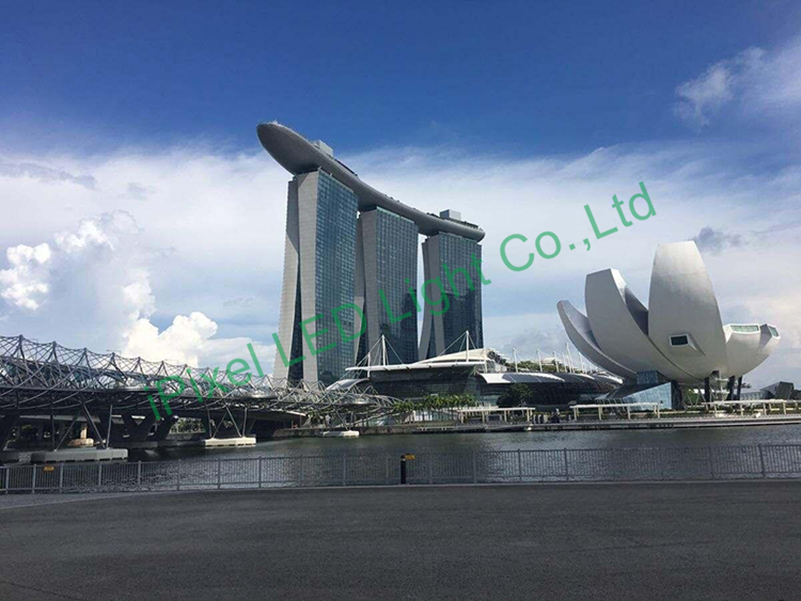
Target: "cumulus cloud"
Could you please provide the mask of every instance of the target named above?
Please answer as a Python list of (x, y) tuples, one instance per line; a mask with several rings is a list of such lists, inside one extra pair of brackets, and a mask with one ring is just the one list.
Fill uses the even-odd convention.
[[(74, 230), (66, 230), (54, 234), (52, 242), (44, 242), (36, 246), (19, 245), (7, 249), (6, 254), (10, 267), (0, 272), (0, 296), (12, 311), (4, 317), (14, 317), (17, 323), (39, 324), (39, 328), (23, 331), (26, 335), (38, 335), (43, 324), (56, 334), (65, 327), (83, 326), (89, 340), (99, 338), (91, 332), (102, 329), (102, 344), (92, 349), (98, 352), (115, 351), (127, 356), (138, 356), (155, 361), (164, 360), (197, 366), (203, 361), (221, 361), (230, 355), (245, 356), (249, 338), (214, 339), (218, 325), (201, 312), (193, 311), (188, 316), (177, 315), (169, 326), (161, 332), (150, 320), (156, 309), (156, 301), (151, 285), (151, 270), (158, 253), (148, 252), (143, 245), (143, 231), (129, 212), (118, 210), (97, 217), (83, 219)], [(77, 323), (71, 321), (70, 315), (82, 314)], [(265, 353), (264, 364), (269, 367), (271, 362)], [(71, 338), (59, 342), (70, 344)]]
[(5, 270), (0, 270), (0, 296), (14, 306), (20, 308), (34, 310), (38, 309), (44, 297), (49, 292), (48, 279), (49, 263), (51, 256), (50, 247), (46, 242), (33, 247), (22, 245), (8, 248), (6, 252), (7, 259), (11, 267)]
[(252, 344), (259, 364), (264, 373), (271, 373), (276, 346), (258, 343), (246, 338), (214, 339), (219, 326), (201, 312), (193, 312), (186, 316), (176, 316), (171, 325), (160, 332), (148, 319), (138, 319), (126, 336), (126, 344), (122, 352), (126, 356), (158, 357), (170, 363), (226, 368), (228, 362), (234, 359), (245, 359), (257, 374), (257, 369), (252, 362), (247, 344)]
[(801, 61), (801, 35), (782, 46), (772, 50), (749, 48), (732, 57), (712, 64), (699, 76), (681, 84), (676, 88), (677, 102), (674, 108), (677, 115), (688, 124), (699, 129), (709, 125), (712, 119), (726, 107), (733, 107), (737, 114), (762, 117), (785, 113), (801, 108), (801, 70), (797, 67)]

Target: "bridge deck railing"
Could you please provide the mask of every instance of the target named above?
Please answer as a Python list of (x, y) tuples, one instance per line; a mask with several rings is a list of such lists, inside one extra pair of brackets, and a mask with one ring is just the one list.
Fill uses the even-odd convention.
[[(801, 478), (801, 445), (757, 445), (673, 448), (574, 449), (423, 453), (405, 461), (407, 484), (564, 482), (569, 481), (646, 481)], [(0, 493), (39, 493), (106, 492), (241, 488), (372, 485), (393, 485), (401, 482), (401, 463), (399, 454), (342, 454), (119, 463), (111, 462), (8, 466), (0, 467)]]

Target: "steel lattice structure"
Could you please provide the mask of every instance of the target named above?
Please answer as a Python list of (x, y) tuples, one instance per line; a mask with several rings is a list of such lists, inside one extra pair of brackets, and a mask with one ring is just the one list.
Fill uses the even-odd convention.
[(178, 416), (192, 417), (211, 412), (245, 412), (253, 418), (279, 412), (306, 415), (322, 415), (347, 412), (353, 414), (355, 420), (390, 413), (396, 399), (375, 394), (371, 391), (327, 390), (322, 384), (302, 382), (293, 385), (284, 379), (253, 375), (247, 383), (233, 386), (220, 368), (197, 368), (122, 356), (115, 353), (99, 354), (86, 349), (70, 349), (55, 343), (37, 343), (22, 336), (10, 337), (0, 336), (0, 414), (68, 411), (86, 407), (93, 413), (114, 409), (114, 413), (149, 413), (153, 411), (148, 396), (158, 401), (157, 382), (170, 377), (170, 382), (162, 382), (162, 391), (177, 395), (169, 399), (169, 409), (159, 402), (159, 410)]

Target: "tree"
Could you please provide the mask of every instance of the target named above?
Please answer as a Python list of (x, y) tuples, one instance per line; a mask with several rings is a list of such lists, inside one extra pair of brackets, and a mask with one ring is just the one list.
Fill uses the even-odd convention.
[(503, 408), (516, 407), (525, 406), (528, 402), (532, 400), (534, 395), (530, 387), (525, 384), (518, 383), (507, 387), (499, 397), (497, 403), (498, 407)]
[(429, 395), (422, 399), (405, 400), (395, 403), (395, 414), (411, 413), (415, 411), (440, 410), (476, 406), (478, 403), (474, 396), (469, 394), (449, 394), (445, 395)]

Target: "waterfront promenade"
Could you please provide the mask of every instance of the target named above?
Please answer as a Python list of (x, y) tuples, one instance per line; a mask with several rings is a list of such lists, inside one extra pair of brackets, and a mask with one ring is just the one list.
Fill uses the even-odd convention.
[[(632, 419), (609, 417), (602, 419), (589, 419), (571, 420), (566, 413), (561, 422), (535, 422), (511, 418), (480, 422), (420, 422), (366, 427), (355, 425), (349, 428), (359, 431), (361, 435), (451, 434), (458, 433), (545, 432), (557, 432), (611, 430), (653, 430), (719, 428), (794, 425), (801, 425), (801, 414), (796, 412), (785, 414), (775, 414), (758, 416), (730, 414), (721, 416), (705, 415), (674, 417), (667, 415), (657, 418), (636, 417)], [(311, 427), (289, 428), (278, 430), (273, 435), (275, 439), (314, 437), (319, 436), (325, 428)], [(511, 411), (503, 409), (499, 412)], [(493, 409), (487, 409), (488, 414)]]
[(801, 550), (801, 523), (796, 517), (801, 481), (758, 481), (748, 482), (455, 486), (200, 492), (126, 495), (76, 501), (29, 506), (4, 507), (3, 503), (21, 504), (19, 495), (0, 499), (0, 599), (25, 599), (377, 599), (792, 599), (801, 586), (796, 558)]

